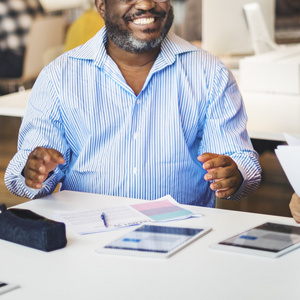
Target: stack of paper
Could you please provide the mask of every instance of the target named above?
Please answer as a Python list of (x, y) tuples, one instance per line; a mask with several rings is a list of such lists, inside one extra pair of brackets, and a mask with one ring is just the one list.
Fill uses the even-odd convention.
[(278, 146), (275, 152), (282, 167), (287, 177), (295, 192), (300, 196), (300, 135), (289, 135), (285, 134), (286, 142), (287, 140), (288, 145)]

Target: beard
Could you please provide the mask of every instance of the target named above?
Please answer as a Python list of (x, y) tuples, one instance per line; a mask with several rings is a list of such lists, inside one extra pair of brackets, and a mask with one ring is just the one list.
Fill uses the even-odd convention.
[[(113, 21), (111, 17), (109, 12), (106, 13), (104, 18), (108, 37), (120, 48), (128, 52), (135, 53), (143, 53), (148, 52), (160, 46), (162, 42), (167, 35), (173, 23), (174, 17), (173, 7), (171, 5), (169, 12), (166, 22), (163, 28), (160, 35), (157, 39), (141, 40), (136, 38), (132, 36), (130, 32), (122, 28), (121, 25)], [(152, 11), (152, 13), (159, 17), (165, 17), (166, 13), (164, 12), (158, 12)], [(141, 11), (136, 14), (136, 16), (140, 15), (144, 13), (144, 11)], [(146, 33), (151, 33), (152, 30), (147, 30)]]

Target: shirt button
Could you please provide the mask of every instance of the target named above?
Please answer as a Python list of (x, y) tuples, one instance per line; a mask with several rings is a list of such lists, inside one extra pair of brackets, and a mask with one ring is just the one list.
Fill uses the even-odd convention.
[(137, 170), (138, 171), (136, 167), (134, 167), (133, 170), (133, 174), (137, 174)]
[(139, 135), (138, 133), (134, 133), (134, 139), (137, 139)]
[(135, 103), (140, 104), (141, 102), (141, 100), (137, 100), (137, 102)]

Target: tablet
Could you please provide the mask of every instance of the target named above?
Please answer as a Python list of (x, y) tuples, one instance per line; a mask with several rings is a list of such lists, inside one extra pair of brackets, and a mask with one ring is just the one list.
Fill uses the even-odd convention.
[(98, 253), (106, 253), (126, 255), (167, 258), (171, 256), (197, 239), (209, 232), (212, 228), (197, 228), (175, 227), (164, 225), (152, 225), (144, 224), (109, 244), (96, 250)]
[(287, 253), (299, 247), (300, 247), (300, 227), (296, 226), (274, 223), (268, 222), (231, 237), (216, 244), (211, 245), (210, 248), (232, 251), (241, 253), (257, 255), (275, 258)]

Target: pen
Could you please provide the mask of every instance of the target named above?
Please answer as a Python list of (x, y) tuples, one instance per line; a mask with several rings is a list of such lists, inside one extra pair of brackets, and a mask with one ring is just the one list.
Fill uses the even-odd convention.
[(108, 227), (105, 213), (103, 212), (101, 215), (101, 219), (102, 219), (105, 226), (106, 227)]

